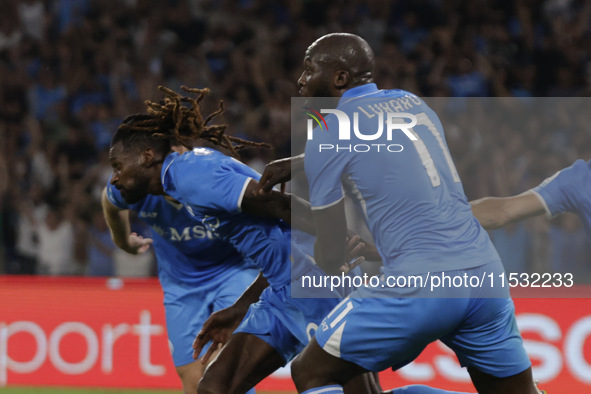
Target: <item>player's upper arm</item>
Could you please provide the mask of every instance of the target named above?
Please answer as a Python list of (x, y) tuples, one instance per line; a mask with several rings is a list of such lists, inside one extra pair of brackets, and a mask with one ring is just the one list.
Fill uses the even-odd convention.
[(124, 209), (117, 206), (109, 199), (107, 187), (103, 189), (101, 201), (104, 216), (111, 233), (112, 238), (114, 242), (118, 247), (123, 248), (126, 243), (130, 231), (129, 216), (129, 209)]
[(164, 175), (163, 184), (167, 194), (193, 208), (234, 213), (240, 212), (243, 197), (249, 182), (253, 177), (248, 174), (240, 171), (230, 159), (222, 155), (216, 156), (205, 156), (199, 160), (189, 161), (190, 157), (182, 157), (171, 164)]

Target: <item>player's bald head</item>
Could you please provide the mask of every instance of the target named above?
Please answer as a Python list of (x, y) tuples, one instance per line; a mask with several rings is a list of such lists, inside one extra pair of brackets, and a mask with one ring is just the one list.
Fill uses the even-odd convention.
[(374, 55), (372, 50), (368, 43), (362, 38), (356, 35), (347, 33), (332, 33), (321, 37), (309, 46), (306, 52), (306, 57), (310, 58), (314, 57), (316, 61), (326, 66), (336, 69), (347, 71), (353, 80), (362, 79), (371, 79), (374, 66)]

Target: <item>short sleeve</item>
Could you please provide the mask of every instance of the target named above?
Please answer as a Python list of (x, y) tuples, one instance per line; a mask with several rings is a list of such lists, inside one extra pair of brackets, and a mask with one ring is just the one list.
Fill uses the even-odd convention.
[(540, 200), (545, 206), (548, 216), (552, 217), (565, 212), (577, 212), (579, 208), (577, 186), (577, 184), (585, 181), (583, 177), (586, 173), (586, 162), (579, 160), (571, 166), (556, 173), (542, 182), (539, 186), (535, 187), (532, 191)]
[(237, 213), (241, 212), (241, 203), (248, 184), (253, 177), (247, 171), (240, 168), (243, 164), (228, 157), (216, 154), (207, 156), (187, 158), (182, 157), (172, 162), (164, 177), (164, 185), (167, 192), (187, 206), (201, 210)]
[(531, 190), (537, 197), (544, 207), (546, 214), (547, 218), (552, 218), (566, 211), (560, 203), (560, 196), (556, 193), (558, 189), (539, 186)]

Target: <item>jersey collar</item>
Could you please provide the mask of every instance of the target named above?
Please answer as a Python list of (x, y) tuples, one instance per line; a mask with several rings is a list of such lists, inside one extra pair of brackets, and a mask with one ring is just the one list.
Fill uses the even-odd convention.
[(168, 170), (173, 161), (177, 159), (180, 155), (176, 152), (171, 152), (165, 159), (162, 166), (161, 175), (161, 181), (164, 187), (165, 183), (165, 177)]

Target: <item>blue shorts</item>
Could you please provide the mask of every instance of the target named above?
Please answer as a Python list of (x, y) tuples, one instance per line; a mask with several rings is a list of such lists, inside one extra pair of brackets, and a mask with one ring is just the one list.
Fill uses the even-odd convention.
[[(383, 289), (375, 290), (377, 298), (354, 298), (356, 292), (339, 304), (323, 321), (315, 336), (318, 343), (329, 354), (357, 364), (370, 371), (380, 371), (390, 367), (396, 370), (413, 361), (429, 343), (439, 339), (455, 352), (462, 366), (470, 366), (499, 378), (511, 376), (522, 372), (531, 366), (516, 324), (513, 301), (508, 297), (500, 298), (441, 298), (383, 297)], [(502, 264), (498, 262), (456, 272), (456, 274), (480, 275), (485, 272), (502, 272)], [(366, 288), (365, 295), (372, 292)], [(477, 288), (474, 293), (480, 293)]]
[[(193, 351), (192, 344), (197, 334), (208, 317), (214, 312), (232, 305), (237, 299), (255, 279), (259, 272), (256, 268), (241, 268), (234, 270), (229, 270), (222, 275), (218, 275), (215, 281), (211, 281), (202, 285), (192, 287), (174, 302), (165, 302), (166, 323), (170, 350), (176, 367), (188, 364), (195, 361), (192, 356)], [(200, 356), (204, 355), (210, 345), (203, 349)]]
[(291, 293), (291, 286), (285, 286), (277, 289), (269, 287), (261, 294), (260, 301), (250, 307), (243, 321), (235, 332), (242, 332), (252, 334), (260, 338), (269, 344), (282, 356), (286, 363), (298, 354), (309, 342), (323, 318), (338, 304), (341, 298), (292, 298)]
[(306, 345), (296, 338), (273, 312), (271, 307), (266, 301), (261, 300), (250, 307), (245, 317), (240, 325), (235, 331), (235, 333), (246, 333), (254, 335), (263, 340), (276, 350), (282, 357), (286, 363), (295, 357)]

